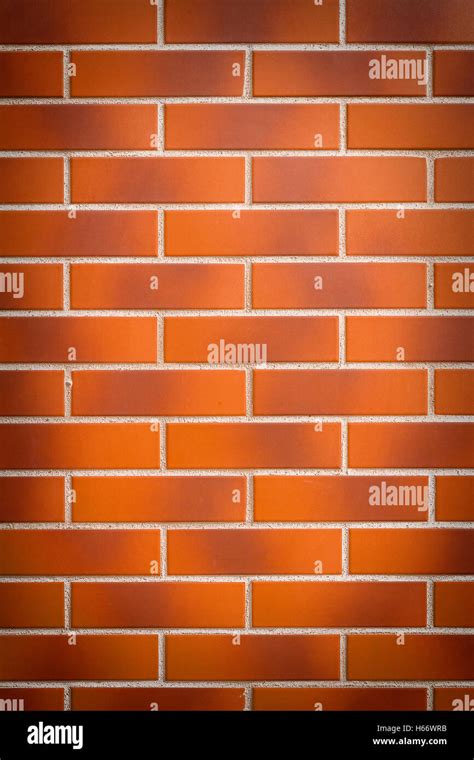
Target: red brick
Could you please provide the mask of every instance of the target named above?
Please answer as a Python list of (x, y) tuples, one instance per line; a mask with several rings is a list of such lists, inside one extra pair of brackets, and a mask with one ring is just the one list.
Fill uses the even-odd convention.
[(59, 477), (0, 477), (0, 522), (12, 522), (16, 523), (29, 522), (61, 522), (64, 518), (64, 507), (65, 487), (63, 478)]
[(454, 711), (465, 710), (472, 711), (474, 707), (474, 689), (466, 686), (457, 688), (450, 688), (434, 687), (434, 710), (441, 711)]
[(474, 308), (474, 267), (469, 266), (468, 262), (459, 262), (455, 264), (435, 264), (434, 270), (435, 290), (435, 304), (436, 308), (458, 309), (470, 309)]
[(0, 291), (0, 310), (22, 310), (63, 309), (63, 266), (59, 264), (50, 265), (38, 264), (1, 264), (0, 279), (4, 293)]
[(466, 370), (435, 370), (435, 414), (470, 415), (474, 414), (474, 372)]
[(40, 158), (0, 158), (0, 204), (63, 203), (64, 198), (63, 173), (63, 160), (59, 158), (44, 159)]
[(474, 52), (471, 50), (436, 50), (433, 55), (434, 79), (434, 85), (433, 90), (435, 95), (440, 96), (470, 96), (474, 95), (474, 79), (473, 75), (474, 57)]
[(442, 627), (474, 627), (474, 583), (470, 582), (450, 582), (446, 583), (436, 582), (434, 585), (434, 625)]
[(59, 371), (17, 371), (0, 371), (0, 416), (38, 416), (45, 415), (60, 416), (64, 415), (64, 373)]
[(461, 158), (440, 158), (435, 161), (435, 200), (439, 202), (474, 202), (474, 158), (463, 157)]
[(424, 711), (427, 707), (427, 695), (425, 689), (407, 688), (314, 688), (300, 687), (294, 688), (278, 687), (270, 688), (258, 687), (253, 689), (253, 710), (276, 711), (312, 711), (316, 710), (369, 711)]
[(87, 688), (73, 687), (71, 691), (72, 699), (72, 710), (113, 711), (146, 711), (150, 710), (169, 711), (243, 711), (245, 694), (242, 689), (230, 688), (142, 688), (134, 686), (123, 688)]
[(64, 589), (62, 583), (0, 583), (0, 626), (7, 629), (20, 628), (61, 628), (64, 624)]
[(59, 51), (44, 51), (40, 52), (22, 51), (0, 51), (0, 97), (63, 97), (63, 54)]
[(436, 482), (436, 520), (459, 521), (474, 521), (474, 478), (467, 476), (437, 476), (435, 480)]
[(63, 711), (64, 707), (64, 694), (63, 689), (57, 688), (0, 688), (0, 703), (5, 711), (14, 710), (21, 710), (26, 712), (33, 711)]

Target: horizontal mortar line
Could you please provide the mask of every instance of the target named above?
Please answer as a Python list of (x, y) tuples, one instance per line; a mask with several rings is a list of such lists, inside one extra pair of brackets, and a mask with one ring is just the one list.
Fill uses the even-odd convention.
[(474, 632), (474, 628), (435, 627), (431, 630), (420, 626), (400, 626), (382, 627), (378, 626), (352, 627), (337, 626), (333, 627), (269, 626), (248, 629), (242, 626), (216, 627), (205, 628), (201, 627), (133, 627), (97, 628), (72, 627), (66, 630), (62, 628), (20, 628), (14, 629), (4, 628), (0, 629), (0, 636), (59, 635), (89, 635), (93, 636), (106, 635), (154, 635), (158, 634), (187, 636), (194, 635), (227, 635), (231, 636), (248, 634), (255, 635), (286, 635), (290, 634), (299, 635), (334, 635), (343, 634), (352, 635), (369, 633), (373, 635), (382, 634), (389, 634), (398, 635), (402, 633), (417, 635), (423, 634), (432, 635), (466, 635)]
[[(16, 204), (4, 205), (0, 207), (0, 213), (11, 211), (58, 211), (66, 212), (72, 209), (79, 211), (152, 211), (156, 212), (160, 209), (167, 211), (244, 211), (248, 210), (275, 211), (293, 210), (300, 211), (307, 210), (316, 211), (344, 209), (349, 210), (389, 210), (398, 211), (402, 209), (411, 210), (439, 211), (444, 210), (472, 210), (474, 205), (467, 203), (437, 203), (436, 206), (429, 205), (427, 201), (419, 202), (381, 202), (375, 201), (367, 203), (363, 202), (355, 203), (346, 202), (316, 203), (285, 203), (275, 204), (255, 203), (251, 206), (245, 206), (241, 203), (237, 202), (233, 204), (207, 203), (162, 203), (103, 203), (77, 204), (73, 203), (68, 206), (61, 204)], [(451, 255), (463, 258), (458, 252)], [(373, 254), (374, 258), (384, 254)]]
[[(460, 266), (474, 263), (474, 256), (445, 255), (433, 256), (416, 256), (404, 255), (392, 256), (377, 254), (370, 256), (351, 255), (344, 257), (337, 255), (288, 255), (266, 256), (262, 255), (216, 256), (207, 255), (199, 256), (179, 256), (165, 255), (165, 259), (160, 259), (156, 256), (74, 256), (6, 256), (0, 257), (0, 263), (9, 264), (21, 263), (26, 264), (137, 264), (157, 265), (167, 263), (182, 265), (191, 264), (244, 264), (248, 262), (252, 263), (283, 264), (305, 264), (310, 263), (316, 266), (327, 263), (371, 263), (375, 264), (392, 263), (419, 263), (432, 264), (447, 263)], [(345, 307), (339, 307), (338, 312)]]
[[(159, 414), (135, 415), (117, 414), (113, 415), (105, 413), (99, 414), (80, 415), (74, 414), (70, 417), (47, 415), (0, 416), (0, 424), (17, 424), (34, 423), (38, 425), (54, 423), (59, 424), (77, 424), (100, 423), (116, 424), (129, 423), (145, 423), (153, 422), (158, 418), (169, 424), (184, 423), (202, 424), (213, 423), (244, 423), (248, 424), (301, 423), (309, 424), (314, 423), (341, 423), (346, 420), (356, 423), (428, 423), (435, 420), (426, 413), (398, 415), (377, 414), (373, 412), (358, 414), (323, 413), (291, 414), (254, 414), (251, 418), (247, 418), (244, 413), (236, 415), (226, 414)], [(449, 424), (451, 422), (474, 422), (474, 415), (445, 415), (436, 415), (436, 422)]]
[[(206, 476), (217, 475), (221, 476), (254, 475), (331, 475), (343, 476), (340, 468), (217, 468), (202, 468), (195, 468), (169, 469), (165, 472), (170, 476)], [(69, 469), (43, 468), (0, 470), (0, 475), (14, 477), (29, 477), (50, 475), (63, 477), (65, 473), (74, 477), (87, 476), (137, 476), (158, 475), (163, 474), (159, 467), (138, 469), (134, 468), (117, 468), (103, 469), (99, 468), (83, 469), (67, 468)], [(398, 468), (382, 467), (380, 468), (348, 468), (347, 475), (369, 475), (375, 477), (381, 477), (386, 475), (403, 476), (446, 475), (469, 475), (474, 474), (474, 469), (458, 467), (452, 468)]]
[[(356, 157), (363, 157), (384, 158), (388, 157), (423, 158), (472, 157), (473, 153), (472, 149), (445, 148), (441, 149), (425, 148), (402, 148), (396, 149), (375, 147), (366, 149), (356, 148), (348, 148), (346, 153), (340, 149), (251, 149), (198, 149), (194, 148), (175, 150), (167, 149), (163, 152), (147, 149), (128, 150), (124, 149), (68, 150), (0, 150), (1, 158), (15, 157), (20, 158), (28, 157), (51, 158), (55, 157), (62, 158), (115, 158), (126, 157), (149, 158), (165, 157), (186, 158), (198, 158), (223, 157), (227, 158), (264, 157)], [(72, 202), (66, 205), (77, 205)], [(264, 204), (258, 203), (259, 208)], [(240, 202), (244, 208), (244, 202)]]
[(285, 52), (298, 51), (326, 50), (335, 52), (363, 50), (369, 51), (373, 50), (386, 51), (395, 50), (399, 52), (425, 52), (430, 49), (468, 50), (474, 49), (474, 45), (469, 43), (458, 43), (453, 42), (441, 43), (435, 42), (413, 43), (406, 41), (386, 43), (378, 42), (312, 42), (299, 43), (293, 42), (232, 42), (172, 43), (165, 40), (164, 45), (160, 45), (158, 41), (153, 43), (133, 43), (97, 44), (76, 43), (62, 44), (58, 43), (42, 44), (37, 43), (23, 44), (0, 44), (0, 50), (13, 51), (23, 51), (28, 50), (37, 52), (54, 50), (63, 51), (95, 50), (99, 51), (116, 50), (121, 51), (130, 50), (134, 51), (147, 50), (155, 51), (172, 50), (190, 50), (211, 51), (244, 52), (247, 46), (251, 45), (253, 50), (280, 50)]
[[(0, 530), (67, 530), (71, 529), (80, 530), (102, 530), (117, 529), (121, 530), (136, 529), (170, 530), (187, 529), (248, 529), (252, 528), (275, 529), (300, 529), (310, 530), (315, 529), (366, 528), (370, 529), (393, 528), (417, 528), (421, 526), (431, 528), (451, 528), (455, 529), (474, 528), (474, 521), (437, 520), (433, 523), (423, 520), (404, 519), (394, 520), (333, 520), (329, 518), (325, 520), (295, 520), (291, 521), (273, 520), (255, 520), (251, 523), (240, 520), (233, 521), (225, 520), (202, 520), (177, 522), (173, 521), (130, 521), (118, 520), (114, 521), (73, 521), (69, 523), (53, 521), (49, 522), (44, 521), (28, 522), (5, 521), (0, 522)], [(420, 514), (425, 514), (425, 511), (418, 510)], [(383, 512), (383, 507), (377, 508)]]
[[(156, 94), (144, 95), (85, 94), (81, 95), (72, 94), (68, 99), (61, 95), (53, 96), (0, 97), (0, 104), (5, 105), (110, 105), (134, 105), (183, 104), (191, 105), (200, 103), (213, 105), (226, 104), (270, 104), (274, 105), (295, 104), (342, 104), (354, 102), (358, 104), (444, 104), (455, 105), (461, 103), (473, 103), (473, 97), (460, 95), (435, 95), (431, 98), (422, 92), (418, 95), (408, 94), (379, 95), (335, 94), (303, 95), (293, 94), (253, 95), (250, 99), (243, 94), (212, 95), (208, 96), (198, 95), (165, 95), (158, 92)], [(370, 79), (367, 72), (366, 82), (370, 86)]]
[(374, 681), (355, 680), (343, 682), (338, 679), (322, 681), (314, 680), (288, 681), (263, 681), (259, 680), (237, 681), (208, 680), (190, 681), (126, 680), (119, 681), (94, 679), (85, 681), (81, 680), (67, 681), (38, 681), (34, 680), (14, 681), (0, 681), (2, 688), (43, 688), (48, 689), (70, 687), (75, 688), (158, 688), (170, 689), (193, 688), (208, 688), (231, 689), (248, 687), (255, 688), (263, 687), (272, 688), (332, 688), (336, 689), (351, 688), (393, 688), (397, 689), (424, 688), (448, 688), (452, 687), (467, 688), (474, 686), (474, 681), (454, 681), (432, 680), (405, 681), (395, 679), (391, 681), (382, 680)]
[(68, 310), (60, 309), (55, 310), (47, 309), (0, 309), (0, 317), (22, 317), (27, 316), (35, 318), (52, 317), (62, 318), (74, 316), (79, 317), (148, 317), (155, 316), (157, 312), (167, 317), (191, 316), (206, 317), (215, 317), (219, 316), (228, 317), (256, 316), (260, 317), (273, 316), (279, 317), (292, 316), (340, 316), (342, 311), (344, 316), (426, 316), (429, 312), (429, 316), (474, 316), (473, 309), (438, 308), (432, 311), (427, 308), (409, 307), (363, 307), (359, 308), (335, 307), (329, 307), (301, 308), (293, 307), (271, 308), (253, 307), (251, 312), (246, 312), (244, 305), (241, 309), (230, 308), (226, 309), (210, 307), (205, 309), (201, 308), (169, 308), (157, 306), (156, 308), (144, 309), (117, 308), (90, 309), (72, 308)]
[(246, 581), (259, 582), (299, 582), (318, 583), (332, 582), (336, 583), (357, 582), (401, 582), (410, 583), (414, 582), (425, 583), (429, 581), (440, 582), (473, 582), (473, 574), (452, 574), (448, 575), (438, 574), (407, 574), (403, 575), (387, 574), (350, 574), (345, 577), (340, 574), (312, 574), (300, 575), (296, 574), (250, 575), (234, 575), (211, 576), (207, 575), (185, 575), (151, 576), (86, 575), (26, 576), (2, 576), (0, 580), (4, 583), (55, 583), (67, 581), (71, 583), (161, 583), (165, 582), (200, 583), (235, 583), (240, 584)]
[[(230, 372), (241, 370), (245, 368), (262, 369), (262, 364), (244, 365), (210, 364), (206, 362), (167, 362), (161, 366), (156, 363), (149, 363), (123, 362), (119, 363), (101, 362), (90, 363), (44, 362), (40, 363), (30, 362), (17, 363), (12, 362), (0, 365), (0, 371), (29, 370), (35, 370), (40, 371), (72, 369), (77, 371), (84, 370), (155, 370), (164, 369), (173, 370), (180, 369), (217, 371), (221, 370)], [(383, 370), (396, 369), (401, 371), (421, 369), (472, 369), (472, 362), (408, 362), (345, 362), (344, 368), (351, 369), (378, 369)], [(340, 368), (337, 358), (332, 362), (269, 362), (265, 363), (265, 369), (282, 370), (312, 369), (331, 370)]]

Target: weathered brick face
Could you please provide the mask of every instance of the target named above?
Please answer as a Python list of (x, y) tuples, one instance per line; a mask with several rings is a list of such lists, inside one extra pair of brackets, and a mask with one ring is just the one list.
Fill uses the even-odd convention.
[(474, 16), (468, 0), (0, 0), (0, 705), (32, 710), (436, 710), (473, 709), (474, 437), (474, 337), (473, 109)]

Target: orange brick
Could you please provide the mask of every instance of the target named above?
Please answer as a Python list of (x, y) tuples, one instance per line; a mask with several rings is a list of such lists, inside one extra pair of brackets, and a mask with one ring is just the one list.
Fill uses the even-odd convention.
[(424, 626), (426, 622), (426, 583), (320, 582), (289, 582), (252, 582), (252, 623), (254, 627), (312, 628), (367, 627), (411, 627)]
[(474, 689), (466, 686), (458, 688), (450, 688), (434, 687), (434, 710), (441, 711), (454, 711), (465, 710), (472, 711), (474, 708)]
[(461, 158), (443, 158), (435, 160), (435, 200), (441, 202), (474, 202), (474, 158), (463, 157)]
[(216, 477), (200, 476), (194, 477), (185, 476), (93, 477), (73, 478), (73, 485), (76, 495), (76, 501), (73, 506), (73, 521), (80, 522), (238, 522), (243, 520), (245, 516), (246, 490), (246, 480), (242, 477)]
[(473, 551), (473, 538), (470, 531), (459, 529), (410, 529), (405, 527), (385, 529), (351, 529), (349, 538), (350, 554), (350, 572), (356, 574), (415, 574), (419, 575), (444, 574), (471, 574), (474, 568)]
[(220, 365), (225, 363), (226, 351), (230, 345), (229, 361), (233, 350), (238, 359), (238, 346), (250, 346), (254, 349), (241, 349), (240, 356), (244, 365), (263, 358), (266, 350), (266, 360), (271, 362), (312, 361), (338, 361), (338, 334), (337, 317), (266, 317), (244, 316), (242, 317), (165, 317), (165, 361), (170, 362), (212, 362), (216, 349)]
[(420, 43), (424, 42), (443, 43), (469, 42), (474, 41), (474, 29), (472, 15), (467, 4), (462, 0), (419, 0), (415, 3), (410, 0), (384, 0), (383, 4), (374, 3), (370, 0), (347, 0), (347, 42), (409, 42)]
[(62, 44), (101, 43), (156, 43), (156, 7), (151, 5), (148, 0), (121, 0), (112, 11), (108, 0), (68, 0), (67, 8), (60, 4), (46, 0), (15, 0), (14, 4), (7, 2), (0, 7), (0, 43), (5, 44)]
[(71, 265), (71, 308), (88, 309), (191, 309), (242, 308), (244, 304), (244, 269), (243, 265), (223, 264), (130, 264), (110, 265), (93, 264)]
[(165, 252), (167, 256), (273, 256), (277, 255), (294, 256), (336, 256), (338, 252), (338, 218), (337, 211), (329, 210), (270, 210), (240, 209), (238, 215), (229, 211), (165, 211)]
[(349, 635), (347, 639), (348, 645), (348, 680), (401, 680), (414, 681), (437, 680), (471, 680), (474, 673), (473, 665), (474, 659), (473, 637), (457, 635), (423, 634), (405, 635), (403, 646), (397, 642), (397, 635), (371, 634), (367, 635)]
[(434, 362), (456, 362), (471, 361), (474, 357), (473, 320), (469, 317), (365, 317), (349, 316), (346, 321), (347, 327), (347, 360), (353, 362), (379, 361), (388, 362), (402, 361), (407, 362), (429, 361)]
[(87, 105), (81, 104), (23, 105), (0, 105), (0, 149), (5, 150), (132, 150), (151, 150), (150, 136), (156, 133), (157, 116), (156, 105)]
[(248, 529), (209, 529), (203, 530), (187, 529), (185, 530), (169, 530), (168, 535), (168, 572), (173, 575), (237, 575), (314, 574), (316, 561), (321, 565), (320, 573), (328, 574), (336, 574), (341, 572), (341, 532), (337, 529), (280, 530)]
[[(421, 83), (418, 78), (394, 79), (382, 78), (376, 79), (370, 77), (370, 72), (373, 68), (372, 60), (378, 61), (382, 67), (390, 61), (425, 61), (425, 53), (418, 51), (395, 51), (391, 50), (355, 51), (351, 50), (331, 51), (254, 51), (253, 56), (253, 96), (275, 96), (284, 97), (301, 96), (307, 97), (334, 96), (372, 96), (376, 97), (397, 96), (422, 96), (426, 94), (426, 85)], [(419, 67), (427, 64), (414, 63)]]
[(398, 468), (468, 468), (474, 466), (474, 426), (464, 423), (349, 423), (349, 467), (360, 468), (368, 467), (375, 468), (383, 467)]
[[(3, 337), (3, 343), (0, 347), (0, 361), (9, 362), (155, 362), (156, 358), (157, 327), (155, 318), (99, 317), (5, 317), (0, 319), (0, 330)], [(70, 352), (71, 347), (75, 349), (75, 355)]]
[(63, 478), (59, 477), (0, 477), (0, 522), (61, 522), (64, 518), (64, 507), (65, 487)]
[(335, 104), (240, 104), (193, 104), (165, 105), (165, 148), (173, 150), (196, 149), (201, 150), (287, 150), (337, 149), (339, 145), (339, 106)]
[(5, 628), (61, 628), (64, 624), (64, 589), (62, 583), (0, 583), (0, 627)]
[(427, 414), (427, 374), (423, 371), (348, 370), (339, 368), (335, 370), (254, 370), (254, 415), (382, 415)]
[(253, 308), (286, 308), (408, 308), (413, 307), (424, 308), (426, 304), (426, 266), (422, 264), (351, 263), (277, 263), (258, 263), (252, 265)]
[(33, 470), (40, 469), (142, 469), (157, 468), (159, 464), (159, 432), (150, 429), (149, 424), (93, 424), (58, 424), (0, 424), (0, 468)]
[(76, 212), (76, 218), (70, 218), (67, 212), (59, 211), (1, 211), (0, 216), (0, 256), (43, 257), (53, 256), (69, 257), (92, 256), (96, 257), (113, 256), (157, 256), (157, 217), (155, 212), (149, 211), (81, 211)]
[(470, 309), (474, 308), (474, 267), (462, 262), (454, 264), (435, 264), (434, 270), (435, 280), (435, 304), (436, 308), (461, 309)]
[(45, 415), (62, 416), (64, 412), (64, 372), (54, 371), (0, 371), (0, 416), (38, 416)]
[(233, 635), (168, 635), (166, 639), (166, 678), (171, 681), (187, 681), (298, 680), (337, 680), (339, 676), (339, 637), (335, 635), (319, 635), (315, 636), (299, 635), (241, 635), (237, 643)]
[(0, 679), (8, 681), (21, 681), (130, 680), (155, 680), (158, 676), (158, 643), (155, 635), (112, 635), (78, 635), (74, 646), (69, 644), (67, 635), (0, 636)]
[(154, 530), (38, 530), (18, 529), (14, 531), (4, 530), (0, 531), (0, 566), (2, 574), (15, 576), (98, 575), (150, 575), (152, 563), (160, 564), (160, 530)]
[(314, 424), (261, 423), (236, 424), (202, 423), (191, 423), (179, 424), (170, 423), (167, 427), (167, 464), (170, 469), (210, 469), (214, 468), (235, 469), (286, 468), (334, 468), (340, 466), (340, 427), (338, 423), (324, 423), (321, 430), (316, 430)]
[(254, 477), (254, 520), (259, 521), (293, 522), (344, 521), (426, 521), (428, 504), (428, 481), (427, 477), (333, 476), (258, 476)]
[(0, 51), (0, 97), (63, 97), (63, 54), (59, 51), (45, 51), (39, 52), (21, 51)]
[(437, 476), (435, 480), (436, 482), (436, 519), (440, 520), (455, 521), (474, 520), (474, 478), (467, 476)]
[(294, 688), (277, 687), (270, 688), (258, 687), (253, 689), (253, 710), (276, 711), (312, 711), (316, 710), (369, 711), (425, 711), (427, 706), (427, 695), (425, 689), (403, 688), (309, 688), (302, 687)]
[(404, 218), (398, 218), (396, 210), (348, 210), (346, 214), (347, 236), (347, 255), (372, 256), (470, 256), (474, 254), (473, 238), (473, 212), (463, 210), (419, 210), (412, 209), (404, 211)]
[(63, 160), (59, 158), (44, 159), (40, 158), (0, 158), (0, 203), (5, 204), (50, 203), (63, 203), (64, 197), (63, 174)]
[(230, 43), (235, 42), (337, 42), (339, 38), (338, 14), (339, 8), (339, 0), (327, 0), (322, 6), (314, 6), (302, 0), (261, 0), (257, 3), (249, 3), (243, 11), (242, 0), (227, 0), (225, 4), (218, 0), (200, 0), (198, 7), (193, 0), (167, 0), (165, 7), (165, 39), (167, 43), (188, 42)]
[(474, 414), (474, 372), (466, 370), (435, 370), (435, 413), (440, 414), (463, 415), (463, 414), (470, 415)]
[(244, 200), (244, 158), (177, 157), (137, 158), (121, 158), (73, 158), (71, 162), (71, 185), (73, 202), (82, 203), (187, 203), (240, 202)]
[(452, 582), (446, 583), (436, 582), (434, 585), (434, 625), (444, 627), (474, 627), (474, 583), (466, 582)]
[(63, 689), (57, 688), (27, 688), (0, 688), (0, 702), (3, 701), (5, 705), (4, 709), (31, 711), (64, 711), (64, 694)]
[(86, 371), (73, 373), (72, 404), (72, 414), (82, 416), (153, 416), (245, 415), (246, 407), (246, 392), (245, 373), (241, 371), (206, 371), (180, 370), (124, 371)]
[(473, 75), (474, 57), (474, 52), (471, 50), (438, 50), (434, 52), (433, 60), (434, 74), (434, 94), (440, 96), (470, 96), (474, 95), (474, 79)]
[(113, 711), (147, 711), (151, 710), (168, 711), (240, 711), (244, 709), (245, 694), (242, 689), (228, 688), (142, 688), (134, 686), (125, 688), (87, 688), (73, 687), (71, 691), (72, 700), (72, 710)]
[(244, 627), (245, 587), (243, 583), (185, 583), (181, 582), (151, 583), (94, 583), (72, 583), (72, 625), (77, 628), (212, 628)]
[(50, 265), (38, 264), (1, 264), (0, 271), (0, 280), (3, 292), (0, 292), (0, 310), (22, 310), (63, 309), (63, 267), (59, 264)]
[(327, 157), (258, 157), (253, 159), (253, 201), (258, 202), (284, 202), (295, 203), (318, 202), (330, 203), (347, 202), (363, 202), (426, 201), (426, 161), (420, 158), (331, 156)]
[[(71, 61), (77, 65), (76, 77), (71, 78), (71, 92), (73, 97), (146, 97), (239, 96), (243, 95), (244, 69), (244, 51), (202, 50), (155, 50), (85, 51), (73, 51)], [(236, 63), (240, 68), (240, 72), (237, 76)]]

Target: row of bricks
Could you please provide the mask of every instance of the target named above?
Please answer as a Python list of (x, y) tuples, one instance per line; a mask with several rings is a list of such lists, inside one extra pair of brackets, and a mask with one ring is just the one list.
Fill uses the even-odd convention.
[[(334, 634), (304, 635), (243, 635), (238, 638), (226, 634), (183, 635), (176, 634), (165, 636), (165, 673), (167, 681), (282, 681), (339, 680), (341, 674), (340, 661), (340, 637)], [(6, 681), (157, 680), (159, 665), (157, 635), (78, 635), (74, 645), (66, 635), (0, 636), (0, 679)], [(472, 637), (455, 634), (406, 634), (402, 645), (399, 637), (392, 634), (352, 634), (347, 636), (347, 681), (405, 680), (410, 681), (441, 680), (468, 680), (474, 677), (474, 641)]]
[[(165, 104), (164, 109), (164, 149), (169, 150), (336, 150), (340, 147), (340, 106), (336, 104), (193, 103), (189, 104)], [(23, 105), (0, 105), (0, 151), (57, 151), (124, 150), (149, 151), (158, 146), (158, 109), (156, 105), (109, 105), (73, 104)], [(348, 104), (347, 109), (347, 148), (354, 149), (433, 150), (466, 150), (473, 147), (474, 110), (470, 104), (431, 104)], [(79, 201), (86, 195), (90, 201), (96, 197), (98, 189), (89, 186), (105, 180), (104, 195), (123, 195), (120, 184), (125, 176), (136, 175), (135, 185), (145, 173), (149, 181), (157, 182), (157, 173), (180, 162), (157, 165), (151, 161), (73, 160), (72, 181), (73, 199)], [(239, 200), (241, 162), (228, 162), (208, 162), (207, 166), (217, 172), (224, 185), (220, 192), (215, 186), (209, 200)], [(260, 162), (258, 166), (256, 199), (267, 199), (264, 168)], [(410, 194), (411, 201), (416, 194), (416, 173), (404, 171), (403, 178), (415, 185)], [(187, 172), (180, 181), (198, 183), (200, 174)], [(400, 183), (400, 169), (390, 181)], [(115, 178), (106, 180), (113, 165)], [(205, 186), (195, 190), (196, 194), (205, 192)], [(160, 191), (154, 187), (152, 194), (159, 197)], [(374, 180), (369, 177), (364, 180), (370, 186)]]
[[(246, 528), (171, 529), (167, 530), (167, 549), (161, 552), (160, 543), (162, 532), (158, 529), (118, 529), (110, 530), (78, 528), (62, 529), (5, 529), (0, 531), (0, 572), (7, 576), (157, 575), (160, 571), (160, 558), (169, 575), (183, 576), (256, 575), (339, 575), (342, 571), (342, 531), (338, 528)], [(349, 533), (349, 572), (356, 575), (422, 575), (445, 574), (466, 575), (474, 572), (474, 539), (470, 530), (461, 528), (405, 528), (350, 528)], [(384, 587), (375, 586), (367, 598), (367, 616), (380, 614), (379, 606), (370, 602)], [(285, 603), (289, 604), (298, 597), (295, 589)], [(299, 615), (310, 615), (311, 611), (306, 608)], [(277, 612), (272, 604), (268, 616)]]
[[(71, 415), (76, 416), (219, 416), (245, 415), (247, 411), (246, 390), (246, 373), (241, 370), (230, 371), (220, 370), (205, 371), (183, 370), (84, 371), (71, 373)], [(428, 374), (426, 370), (356, 370), (339, 368), (334, 370), (258, 370), (253, 372), (252, 415), (426, 415), (428, 411)], [(0, 372), (0, 416), (65, 416), (65, 379), (63, 371), (4, 371)], [(434, 414), (451, 415), (474, 414), (474, 372), (467, 370), (434, 370)]]
[[(180, 257), (199, 256), (215, 257), (254, 256), (337, 256), (339, 251), (339, 215), (337, 210), (270, 210), (237, 208), (233, 210), (168, 210), (164, 212), (164, 249), (166, 256)], [(1, 210), (0, 215), (0, 256), (5, 257), (125, 257), (129, 256), (156, 257), (158, 252), (158, 213), (150, 210), (98, 211), (71, 209), (67, 211), (19, 211)], [(348, 256), (473, 256), (473, 211), (465, 209), (402, 209), (397, 210), (353, 209), (345, 210), (346, 232), (346, 248)], [(441, 173), (451, 178), (453, 188), (452, 195), (464, 196), (465, 159), (455, 159), (441, 163)], [(181, 165), (176, 160), (187, 164), (190, 159), (152, 159), (152, 166), (169, 162), (174, 176)], [(208, 165), (217, 159), (196, 158), (191, 160), (202, 165), (202, 183), (208, 183)], [(297, 159), (304, 164), (322, 159)], [(288, 159), (261, 159), (275, 161)]]
[[(245, 51), (164, 50), (156, 51), (128, 50), (124, 51), (75, 51), (70, 56), (70, 96), (76, 97), (242, 97), (244, 93)], [(427, 95), (427, 59), (425, 51), (388, 50), (340, 51), (260, 51), (252, 53), (252, 95), (263, 97), (376, 97), (405, 96), (418, 97)], [(46, 52), (4, 52), (0, 53), (0, 97), (64, 97), (63, 53), (58, 51)], [(474, 81), (471, 73), (474, 54), (472, 50), (435, 50), (433, 58), (433, 92), (435, 96), (469, 96), (474, 94)], [(382, 67), (389, 68), (392, 78), (383, 77), (375, 78), (376, 61), (383, 75)]]
[[(251, 263), (251, 301), (253, 309), (374, 309), (427, 308), (427, 265), (422, 263), (357, 263), (348, 261), (335, 263)], [(81, 310), (142, 310), (171, 309), (176, 310), (241, 309), (245, 308), (245, 267), (241, 264), (186, 264), (178, 263), (140, 264), (72, 264), (69, 277), (70, 308)], [(0, 310), (62, 310), (64, 306), (64, 270), (62, 264), (4, 264), (0, 265)], [(434, 265), (434, 307), (446, 309), (466, 309), (474, 307), (474, 267), (467, 262)]]
[[(164, 320), (164, 361), (177, 363), (242, 364), (269, 362), (338, 362), (339, 354), (338, 316), (198, 316), (178, 317), (166, 316)], [(6, 363), (76, 362), (85, 363), (152, 363), (157, 361), (159, 328), (156, 317), (108, 317), (96, 316), (32, 317), (15, 316), (0, 318), (0, 361)], [(346, 336), (346, 361), (353, 362), (468, 362), (474, 359), (473, 318), (468, 316), (346, 316), (345, 320)]]
[[(422, 627), (427, 624), (427, 584), (422, 582), (288, 582), (255, 582), (251, 583), (251, 616), (253, 628), (265, 628)], [(208, 583), (167, 581), (151, 583), (76, 583), (71, 583), (71, 626), (76, 629), (154, 628), (245, 628), (245, 584), (240, 582), (220, 582)], [(0, 626), (5, 629), (42, 628), (64, 628), (65, 622), (63, 583), (4, 583), (0, 585)], [(434, 627), (474, 627), (474, 582), (435, 582), (433, 591)]]
[[(0, 7), (0, 43), (17, 44), (158, 43), (158, 26), (165, 43), (309, 43), (313, 42), (336, 43), (340, 40), (340, 17), (344, 18), (344, 11), (337, 0), (261, 0), (243, 3), (239, 0), (177, 0), (165, 0), (163, 22), (158, 17), (156, 0), (122, 0), (111, 14), (108, 0), (70, 0), (66, 13), (61, 5), (43, 0), (2, 0)], [(461, 43), (474, 41), (474, 28), (470, 4), (463, 0), (384, 0), (383, 5), (374, 4), (371, 0), (347, 0), (345, 7), (346, 36), (348, 42), (400, 42)]]
[[(247, 480), (241, 476), (156, 476), (103, 476), (73, 477), (68, 495), (72, 521), (78, 523), (113, 523), (144, 522), (148, 523), (245, 522), (247, 507)], [(427, 477), (359, 476), (254, 476), (253, 481), (253, 518), (255, 522), (349, 522), (362, 521), (391, 522), (424, 521), (428, 520), (429, 485)], [(0, 522), (24, 523), (29, 522), (62, 522), (65, 518), (66, 485), (63, 477), (17, 477), (0, 477)], [(474, 478), (469, 476), (436, 476), (434, 504), (436, 519), (442, 521), (468, 521), (474, 519)]]

